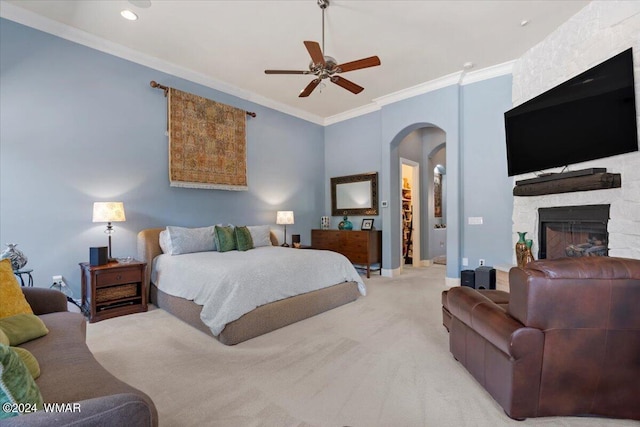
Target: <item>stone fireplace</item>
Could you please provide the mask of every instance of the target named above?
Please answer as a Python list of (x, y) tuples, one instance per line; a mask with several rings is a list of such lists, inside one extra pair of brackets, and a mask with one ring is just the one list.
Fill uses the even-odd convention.
[(538, 226), (539, 234), (538, 238), (539, 246), (538, 259), (552, 259), (566, 257), (601, 256), (608, 256), (608, 232), (607, 227), (611, 205), (605, 205), (588, 205), (542, 208), (538, 209)]
[[(634, 55), (637, 121), (640, 125), (640, 40), (637, 35), (637, 5), (632, 9), (623, 10), (618, 3), (597, 1), (590, 3), (567, 22), (562, 25), (541, 42), (523, 55), (514, 63), (512, 95), (513, 105), (518, 105), (571, 78), (594, 65), (632, 46)], [(569, 171), (590, 168), (606, 168), (608, 172), (621, 174), (621, 187), (617, 188), (523, 197), (513, 197), (513, 248), (518, 238), (517, 232), (527, 232), (526, 238), (534, 239), (533, 254), (538, 258), (540, 248), (539, 209), (546, 208), (599, 205), (609, 205), (609, 220), (607, 224), (608, 256), (640, 259), (640, 151), (570, 166)], [(514, 182), (522, 179), (535, 178), (534, 173), (514, 177)], [(514, 251), (512, 251), (512, 265), (516, 264)], [(560, 168), (547, 172), (561, 172)]]

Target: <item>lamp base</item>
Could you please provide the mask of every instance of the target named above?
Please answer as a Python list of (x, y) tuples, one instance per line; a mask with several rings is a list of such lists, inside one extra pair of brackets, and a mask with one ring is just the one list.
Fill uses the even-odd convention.
[(283, 247), (289, 247), (291, 246), (287, 243), (284, 243), (280, 246)]

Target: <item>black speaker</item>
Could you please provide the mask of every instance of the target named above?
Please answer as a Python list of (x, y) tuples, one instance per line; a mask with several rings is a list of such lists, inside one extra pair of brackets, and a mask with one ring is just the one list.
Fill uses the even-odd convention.
[(108, 247), (104, 246), (105, 247), (90, 247), (90, 266), (98, 266), (103, 265), (108, 263)]
[(493, 267), (487, 266), (482, 266), (475, 269), (475, 289), (487, 289), (496, 290), (496, 271)]
[(472, 270), (462, 270), (461, 273), (461, 285), (473, 288), (475, 288), (475, 272)]
[(293, 234), (292, 237), (292, 243), (300, 243), (300, 234)]

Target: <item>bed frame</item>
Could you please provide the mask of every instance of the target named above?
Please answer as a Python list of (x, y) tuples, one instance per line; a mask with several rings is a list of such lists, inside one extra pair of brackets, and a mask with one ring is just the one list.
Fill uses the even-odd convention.
[[(224, 344), (233, 345), (269, 332), (351, 302), (357, 299), (359, 294), (356, 282), (344, 282), (332, 286), (292, 297), (266, 304), (257, 308), (238, 319), (227, 324), (220, 334), (214, 337)], [(159, 233), (166, 228), (145, 229), (138, 233), (137, 240), (138, 259), (147, 263), (145, 271), (145, 281), (147, 288), (149, 302), (211, 336), (212, 332), (200, 319), (201, 306), (190, 300), (169, 295), (161, 291), (150, 281), (152, 260), (158, 255), (163, 254), (159, 244)], [(277, 239), (272, 232), (271, 236), (272, 244), (277, 245)]]

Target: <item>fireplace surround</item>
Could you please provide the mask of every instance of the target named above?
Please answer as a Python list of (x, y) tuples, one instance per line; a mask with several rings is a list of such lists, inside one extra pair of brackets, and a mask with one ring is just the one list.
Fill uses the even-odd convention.
[(608, 232), (607, 228), (610, 212), (610, 205), (605, 204), (601, 205), (565, 206), (560, 207), (538, 208), (539, 223), (538, 227), (539, 233), (538, 238), (539, 246), (538, 259), (552, 259), (566, 257), (599, 256), (608, 256)]

